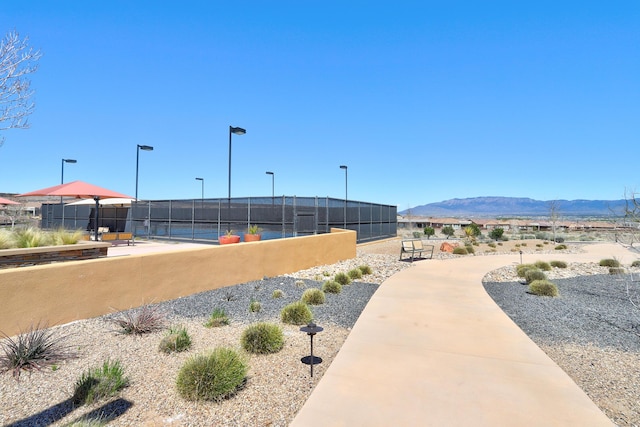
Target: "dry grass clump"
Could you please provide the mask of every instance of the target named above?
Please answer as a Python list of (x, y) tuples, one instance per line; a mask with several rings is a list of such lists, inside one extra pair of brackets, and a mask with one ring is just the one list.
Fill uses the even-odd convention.
[(120, 313), (118, 317), (115, 318), (111, 321), (116, 324), (119, 328), (118, 332), (129, 335), (130, 334), (140, 335), (142, 334), (149, 333), (164, 329), (166, 321), (166, 315), (159, 310), (158, 306), (144, 305), (140, 309), (130, 310)]
[(102, 366), (85, 371), (75, 385), (74, 393), (72, 399), (75, 404), (90, 404), (114, 396), (129, 384), (129, 380), (124, 374), (124, 370), (119, 361), (112, 361), (106, 360)]
[(557, 286), (553, 283), (547, 280), (535, 280), (529, 284), (528, 290), (532, 294), (540, 296), (546, 296), (555, 297), (559, 296), (559, 292)]
[(217, 327), (229, 325), (230, 321), (224, 310), (219, 308), (215, 308), (207, 321), (204, 326), (209, 328), (213, 327)]
[(304, 291), (302, 295), (301, 299), (304, 303), (312, 305), (319, 305), (324, 304), (326, 299), (325, 294), (321, 289), (315, 288), (309, 288)]
[(171, 326), (159, 344), (159, 350), (164, 353), (181, 352), (187, 350), (191, 345), (191, 339), (185, 327), (183, 326)]
[(342, 290), (342, 285), (341, 285), (337, 282), (332, 280), (328, 280), (323, 283), (322, 290), (326, 293), (339, 294)]
[(305, 302), (301, 301), (296, 301), (284, 307), (281, 311), (281, 320), (283, 323), (297, 325), (303, 325), (309, 323), (313, 318), (311, 310)]
[(282, 329), (279, 325), (263, 322), (261, 322), (250, 326), (243, 331), (241, 338), (241, 344), (243, 349), (251, 353), (258, 354), (269, 354), (278, 352), (283, 348), (284, 342), (284, 337)]

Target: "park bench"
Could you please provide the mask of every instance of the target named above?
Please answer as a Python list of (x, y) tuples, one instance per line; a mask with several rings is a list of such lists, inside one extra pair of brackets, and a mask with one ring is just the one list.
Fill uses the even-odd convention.
[[(415, 258), (432, 258), (434, 249), (434, 245), (424, 245), (421, 239), (403, 239), (402, 243), (400, 255), (400, 260), (404, 259), (403, 258), (403, 254), (409, 254), (412, 263)], [(423, 253), (425, 254), (423, 257)]]
[(132, 232), (103, 232), (99, 234), (99, 240), (104, 241), (108, 241), (115, 245), (120, 244), (126, 242), (129, 247), (132, 239)]

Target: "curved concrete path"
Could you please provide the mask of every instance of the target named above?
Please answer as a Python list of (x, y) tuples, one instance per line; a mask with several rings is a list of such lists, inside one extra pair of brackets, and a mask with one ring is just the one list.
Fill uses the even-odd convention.
[[(445, 260), (423, 260), (414, 262), (414, 266), (396, 274), (383, 283), (364, 310), (338, 354), (291, 425), (295, 427), (364, 426), (607, 426), (614, 425), (588, 397), (493, 301), (484, 290), (481, 280), (487, 272), (503, 266), (520, 262), (520, 254), (509, 255), (479, 256)], [(616, 244), (585, 244), (586, 253), (565, 255), (523, 254), (523, 263), (543, 260), (592, 261), (614, 257), (627, 264), (639, 257)]]

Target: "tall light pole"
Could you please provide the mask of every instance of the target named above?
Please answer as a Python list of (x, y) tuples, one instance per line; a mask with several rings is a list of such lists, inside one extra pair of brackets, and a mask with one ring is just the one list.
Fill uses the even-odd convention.
[[(64, 184), (64, 167), (65, 163), (69, 163), (73, 164), (77, 163), (77, 160), (73, 159), (64, 159), (63, 157), (61, 164), (61, 184)], [(65, 214), (64, 209), (63, 198), (61, 195), (60, 200), (60, 202), (62, 210), (62, 227), (65, 228), (64, 221)]]
[(348, 167), (345, 165), (340, 165), (340, 169), (344, 169), (345, 173), (345, 193), (344, 214), (344, 229), (346, 229), (347, 219), (347, 210), (348, 190)]
[[(154, 147), (147, 145), (139, 145), (138, 143), (137, 147), (136, 166), (135, 189), (135, 198), (134, 202), (137, 203), (138, 199), (138, 184), (139, 164), (139, 150), (148, 151), (153, 151)], [(130, 216), (132, 225), (133, 223), (133, 209)], [(135, 238), (135, 234), (132, 228), (132, 237)]]
[(275, 180), (274, 176), (275, 176), (274, 172), (270, 171), (267, 171), (266, 173), (267, 175), (271, 175), (272, 179), (272, 199), (274, 199), (274, 180)]
[(204, 195), (204, 178), (198, 177), (196, 177), (195, 180), (200, 181), (201, 181), (201, 199), (203, 203)]
[(241, 135), (246, 134), (246, 130), (242, 128), (238, 127), (229, 126), (229, 147), (228, 170), (228, 219), (229, 219), (227, 231), (231, 231), (230, 215), (231, 211), (231, 157), (232, 149), (231, 151), (232, 145), (232, 134)]

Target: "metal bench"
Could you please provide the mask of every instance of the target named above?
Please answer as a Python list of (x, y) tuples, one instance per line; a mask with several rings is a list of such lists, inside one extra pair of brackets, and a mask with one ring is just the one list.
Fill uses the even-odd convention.
[[(421, 239), (406, 239), (402, 241), (400, 256), (400, 260), (403, 260), (403, 254), (410, 254), (410, 259), (412, 263), (415, 258), (427, 258), (431, 259), (433, 255), (434, 247), (433, 245), (424, 245)], [(423, 257), (423, 253), (425, 254)]]

